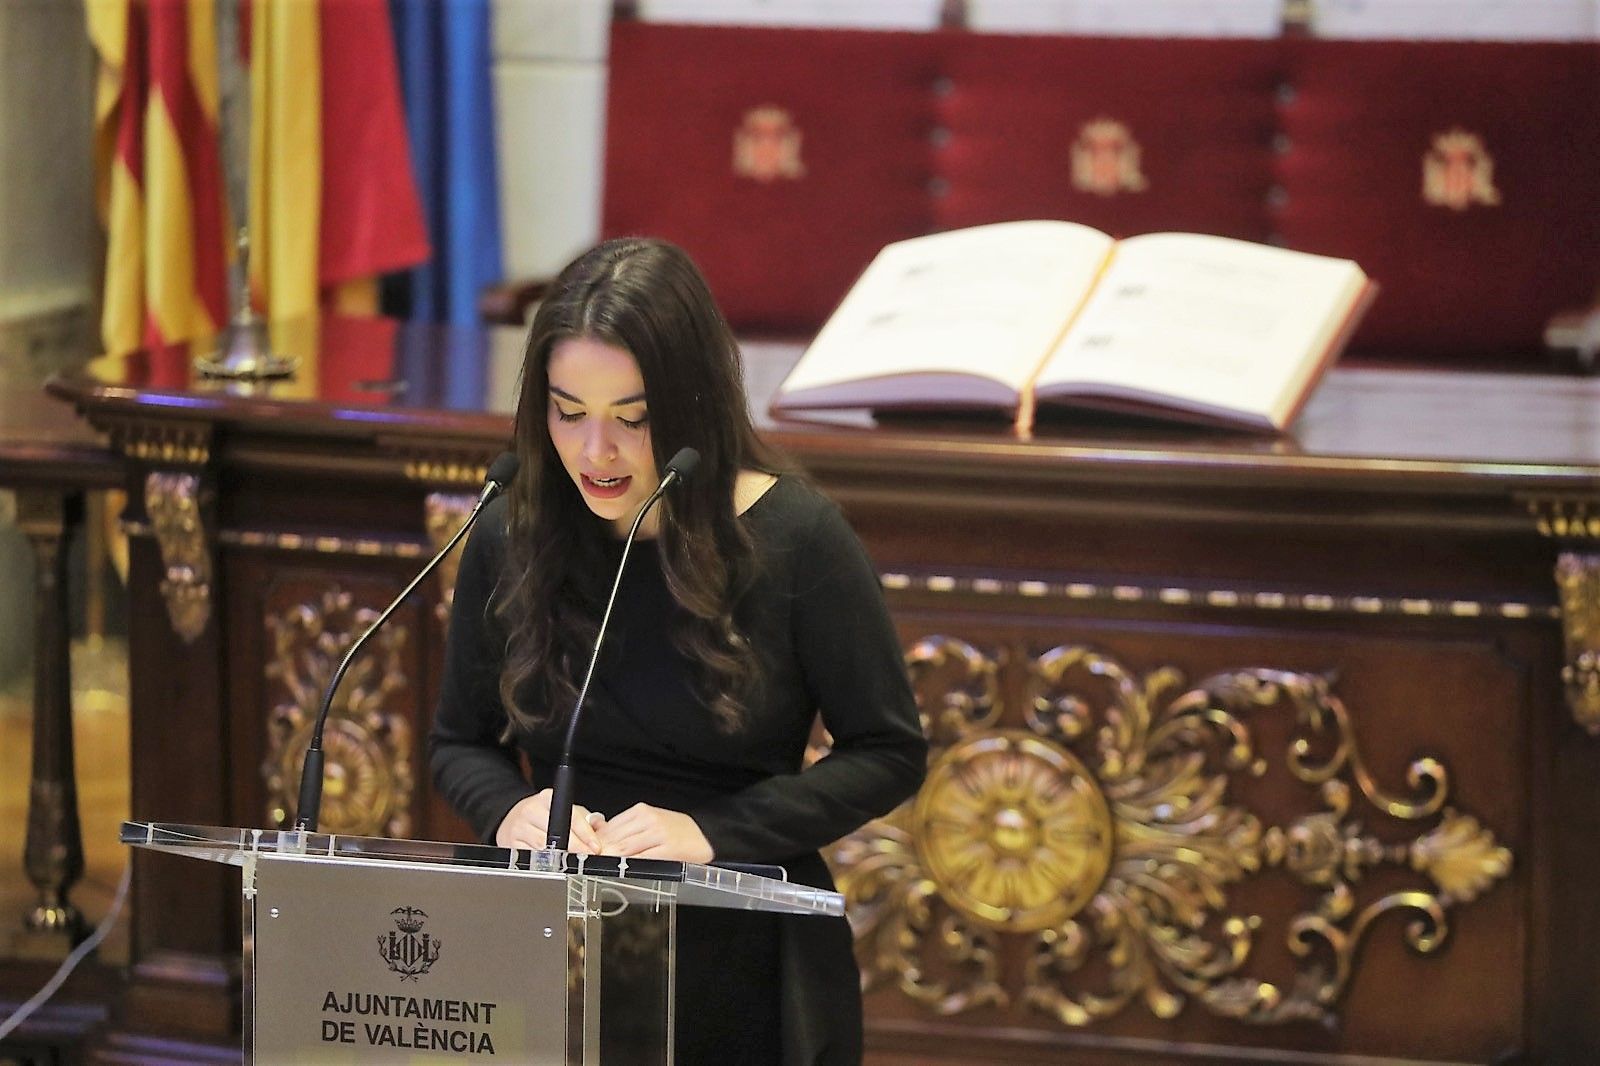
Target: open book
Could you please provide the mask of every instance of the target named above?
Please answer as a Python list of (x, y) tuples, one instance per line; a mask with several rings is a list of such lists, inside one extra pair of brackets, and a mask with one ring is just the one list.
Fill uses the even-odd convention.
[(1319, 377), (1343, 346), (1375, 290), (1356, 263), (1220, 237), (1158, 232), (1117, 241), (1092, 228), (1063, 221), (1025, 221), (973, 227), (890, 244), (873, 260), (782, 384), (771, 404), (774, 413), (831, 408), (985, 409), (1011, 413), (1022, 430), (1032, 426), (1035, 409), (1057, 404), (1097, 407), (1266, 430), (1282, 429), (1291, 423)]

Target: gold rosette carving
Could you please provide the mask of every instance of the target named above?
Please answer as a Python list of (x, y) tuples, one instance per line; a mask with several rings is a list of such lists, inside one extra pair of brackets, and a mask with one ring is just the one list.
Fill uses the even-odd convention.
[[(414, 784), (412, 765), (412, 728), (405, 715), (391, 704), (411, 683), (402, 669), (401, 654), (410, 636), (407, 627), (395, 619), (378, 632), (351, 665), (334, 698), (324, 733), (325, 773), (321, 828), (328, 833), (404, 837), (411, 831)], [(266, 667), (267, 679), (277, 684), (283, 697), (269, 711), (265, 766), (268, 815), (274, 825), (286, 826), (292, 822), (304, 755), (325, 688), (352, 641), (374, 623), (379, 611), (354, 607), (351, 593), (336, 587), (325, 592), (318, 602), (299, 604), (278, 617), (265, 619), (274, 652)]]
[[(1402, 915), (1401, 940), (1418, 954), (1432, 953), (1447, 939), (1450, 909), (1473, 901), (1509, 874), (1512, 854), (1474, 817), (1449, 806), (1450, 774), (1437, 758), (1417, 758), (1403, 769), (1404, 788), (1386, 789), (1361, 756), (1348, 710), (1323, 676), (1260, 667), (1213, 674), (1191, 685), (1173, 668), (1138, 675), (1110, 656), (1083, 646), (1063, 646), (1025, 663), (1023, 729), (1001, 727), (1001, 657), (958, 641), (930, 636), (907, 655), (934, 752), (920, 796), (835, 845), (827, 855), (849, 904), (868, 988), (888, 981), (940, 1014), (1014, 1004), (1071, 1026), (1089, 1026), (1139, 1004), (1158, 1018), (1175, 1018), (1193, 1003), (1216, 1015), (1256, 1024), (1330, 1020), (1355, 972), (1360, 946), (1380, 919)], [(1271, 877), (1304, 894), (1305, 906), (1277, 928), (1235, 903), (1242, 882)], [(1242, 799), (1246, 782), (1270, 776), (1306, 797), (1305, 810), (1274, 825)], [(1257, 975), (1266, 940), (1276, 938), (1293, 972)], [(1364, 891), (1382, 866), (1384, 894)], [(1365, 819), (1388, 823), (1370, 832)]]
[(975, 737), (949, 749), (932, 768), (912, 812), (919, 857), (951, 905), (977, 921), (1008, 931), (1031, 931), (1055, 926), (1081, 909), (1099, 888), (1111, 860), (1111, 820), (1103, 794), (1080, 762), (1058, 747), (1023, 732), (1002, 731)]

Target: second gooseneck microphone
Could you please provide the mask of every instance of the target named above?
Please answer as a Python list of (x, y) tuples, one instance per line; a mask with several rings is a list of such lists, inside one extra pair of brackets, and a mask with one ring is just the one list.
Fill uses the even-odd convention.
[(565, 731), (560, 757), (552, 780), (552, 793), (547, 826), (547, 848), (564, 851), (568, 847), (574, 798), (572, 756), (578, 726), (630, 550), (642, 522), (651, 509), (672, 485), (690, 476), (699, 462), (699, 454), (694, 448), (686, 447), (677, 451), (667, 463), (660, 483), (637, 511), (623, 546), (615, 577), (599, 626), (590, 659)]

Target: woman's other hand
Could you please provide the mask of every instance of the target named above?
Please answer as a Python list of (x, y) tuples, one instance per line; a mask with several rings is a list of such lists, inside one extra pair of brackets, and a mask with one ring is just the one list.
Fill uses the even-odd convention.
[(714, 852), (695, 821), (688, 815), (639, 803), (598, 827), (599, 854), (705, 863), (712, 860)]
[[(552, 790), (547, 788), (518, 802), (507, 814), (495, 832), (495, 843), (499, 847), (544, 850), (549, 837), (548, 826)], [(593, 854), (601, 853), (598, 830), (606, 824), (603, 816), (574, 804), (569, 835), (569, 851)]]

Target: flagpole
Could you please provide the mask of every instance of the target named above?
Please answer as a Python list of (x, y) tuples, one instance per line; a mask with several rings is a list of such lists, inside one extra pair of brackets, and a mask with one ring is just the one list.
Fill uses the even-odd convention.
[(217, 348), (197, 361), (197, 367), (205, 376), (250, 380), (292, 376), (300, 361), (272, 353), (266, 321), (256, 316), (251, 306), (249, 273), (250, 237), (247, 221), (251, 108), (249, 71), (241, 60), (240, 35), (240, 0), (216, 0), (219, 83), (218, 125), (226, 207), (235, 227), (235, 255), (229, 271), (230, 320), (217, 337)]

